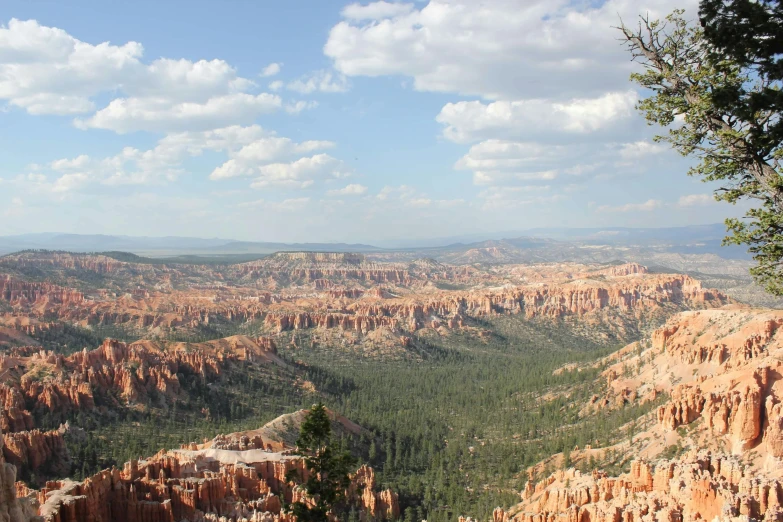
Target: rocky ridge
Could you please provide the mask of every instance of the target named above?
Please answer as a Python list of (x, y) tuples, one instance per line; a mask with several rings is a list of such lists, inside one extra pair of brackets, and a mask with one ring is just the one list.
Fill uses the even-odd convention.
[[(637, 521), (756, 520), (783, 520), (783, 453), (781, 445), (783, 369), (783, 312), (728, 306), (721, 309), (687, 312), (676, 315), (646, 340), (629, 346), (605, 360), (611, 365), (602, 374), (609, 384), (606, 397), (593, 397), (587, 408), (614, 408), (623, 402), (648, 400), (651, 395), (669, 394), (667, 402), (649, 415), (648, 428), (628, 442), (601, 449), (587, 448), (570, 452), (573, 461), (606, 454), (607, 449), (634, 458), (629, 471), (614, 478), (599, 470), (584, 474), (574, 468), (558, 471), (535, 482), (540, 466), (529, 469), (530, 480), (521, 495), (523, 501), (508, 512), (497, 511), (496, 519), (530, 522), (547, 522), (562, 518), (587, 522), (609, 520)], [(670, 449), (678, 447), (681, 457), (661, 458)], [(611, 397), (624, 397), (619, 403)]]
[[(306, 501), (301, 490), (290, 486), (285, 479), (286, 473), (294, 469), (306, 474), (302, 459), (291, 453), (292, 446), (283, 443), (276, 452), (269, 449), (271, 443), (251, 434), (239, 433), (224, 436), (201, 445), (192, 444), (178, 450), (162, 451), (148, 459), (128, 461), (122, 469), (107, 469), (81, 482), (70, 481), (50, 481), (39, 492), (18, 486), (20, 494), (34, 498), (40, 506), (39, 514), (45, 522), (178, 522), (182, 521), (205, 522), (293, 522), (293, 518), (282, 511), (282, 502)], [(390, 490), (378, 491), (373, 469), (363, 465), (352, 477), (347, 497), (359, 507), (360, 519), (365, 522), (395, 519), (399, 517), (399, 502), (396, 494)], [(235, 449), (224, 449), (226, 440), (246, 441), (245, 446)], [(258, 430), (270, 433), (275, 430), (265, 427)], [(301, 418), (304, 412), (298, 412), (294, 417)]]
[(129, 344), (110, 339), (94, 350), (83, 350), (67, 357), (34, 347), (27, 350), (19, 349), (0, 356), (0, 366), (3, 370), (3, 381), (0, 385), (0, 427), (4, 432), (4, 454), (7, 461), (32, 472), (46, 466), (51, 474), (68, 470), (68, 458), (63, 437), (67, 428), (44, 432), (34, 429), (33, 411), (52, 412), (87, 411), (120, 405), (106, 402), (118, 396), (124, 405), (147, 404), (152, 396), (170, 403), (179, 397), (181, 390), (178, 374), (185, 369), (204, 378), (208, 382), (218, 377), (230, 364), (285, 364), (277, 357), (275, 342), (268, 338), (250, 339), (242, 335), (198, 344), (143, 341)]
[[(510, 266), (481, 272), (469, 267), (432, 267), (427, 263), (416, 265), (421, 271), (405, 271), (404, 267), (363, 262), (357, 254), (342, 254), (338, 269), (331, 261), (310, 263), (310, 258), (327, 254), (298, 253), (272, 256), (271, 260), (233, 266), (232, 270), (250, 270), (258, 283), (262, 277), (256, 270), (284, 270), (286, 279), (296, 278), (298, 270), (315, 271), (305, 277), (308, 291), (292, 286), (282, 291), (258, 291), (247, 287), (193, 286), (186, 290), (173, 290), (166, 287), (138, 289), (113, 299), (98, 294), (89, 296), (46, 283), (29, 283), (5, 277), (4, 283), (10, 290), (0, 294), (14, 307), (14, 313), (3, 322), (25, 329), (24, 320), (52, 318), (89, 327), (108, 325), (128, 325), (141, 330), (164, 333), (177, 328), (193, 328), (213, 322), (237, 324), (261, 321), (270, 333), (312, 328), (337, 329), (365, 334), (376, 329), (386, 329), (401, 335), (423, 329), (453, 329), (465, 327), (468, 318), (502, 314), (523, 314), (528, 318), (594, 320), (620, 330), (622, 321), (608, 321), (613, 314), (632, 319), (645, 315), (666, 315), (679, 309), (721, 306), (730, 300), (721, 292), (704, 289), (699, 282), (687, 276), (675, 274), (649, 274), (642, 265), (631, 264), (602, 267), (560, 264), (524, 267)], [(354, 275), (367, 283), (368, 288), (335, 284), (351, 270), (366, 270), (364, 275)], [(439, 280), (465, 283), (468, 289), (443, 290), (435, 284)], [(411, 286), (406, 281), (411, 278), (422, 281), (423, 285)]]

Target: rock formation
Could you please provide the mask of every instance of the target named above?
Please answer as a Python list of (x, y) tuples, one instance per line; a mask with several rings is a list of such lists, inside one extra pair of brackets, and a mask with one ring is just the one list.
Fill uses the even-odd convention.
[(65, 445), (64, 436), (67, 427), (63, 426), (59, 429), (45, 432), (38, 430), (24, 431), (13, 433), (7, 433), (3, 435), (3, 454), (6, 461), (14, 465), (18, 469), (25, 468), (35, 472), (46, 465), (50, 468), (48, 472), (57, 475), (66, 475), (70, 470), (70, 459)]
[[(287, 484), (286, 474), (293, 469), (306, 473), (301, 457), (290, 454), (292, 447), (282, 443), (275, 451), (270, 451), (262, 441), (259, 449), (252, 441), (261, 439), (250, 432), (225, 435), (202, 445), (189, 445), (184, 449), (160, 452), (148, 459), (126, 463), (122, 469), (105, 470), (79, 483), (72, 481), (49, 481), (41, 491), (32, 492), (41, 504), (40, 514), (46, 522), (114, 522), (235, 521), (294, 522), (291, 516), (281, 511), (283, 499), (290, 502), (302, 499), (301, 492)], [(354, 475), (347, 494), (350, 501), (359, 506), (362, 520), (367, 521), (391, 520), (400, 517), (397, 495), (389, 490), (377, 492), (374, 471), (364, 465)], [(226, 441), (250, 441), (241, 448), (227, 449)], [(257, 432), (270, 433), (275, 432), (274, 421)], [(301, 418), (304, 412), (299, 412), (292, 418)]]
[[(620, 521), (773, 520), (783, 520), (783, 419), (781, 408), (783, 389), (783, 312), (728, 306), (721, 309), (686, 312), (673, 317), (646, 340), (630, 345), (605, 360), (613, 364), (603, 373), (609, 385), (606, 398), (593, 397), (590, 407), (619, 407), (611, 397), (631, 392), (625, 399), (632, 402), (654, 394), (670, 394), (665, 403), (652, 413), (653, 426), (634, 436), (634, 443), (624, 442), (610, 448), (621, 455), (636, 457), (628, 472), (614, 478), (598, 470), (585, 474), (573, 469), (557, 471), (535, 484), (531, 480), (522, 493), (523, 502), (507, 513), (496, 513), (496, 519), (505, 516), (524, 522), (548, 522), (563, 518), (584, 522), (611, 520)], [(681, 458), (661, 459), (662, 452), (674, 446), (689, 450)], [(529, 469), (531, 478), (541, 466)]]
[(0, 455), (0, 522), (41, 522), (41, 519), (36, 516), (36, 510), (38, 506), (38, 501), (34, 498), (18, 498), (15, 482), (16, 478), (16, 468), (11, 464), (6, 462), (3, 456), (5, 450)]
[(599, 471), (583, 474), (574, 469), (554, 473), (532, 488), (526, 488), (521, 504), (512, 509), (513, 520), (524, 522), (544, 522), (565, 517), (582, 522), (594, 522), (607, 520), (637, 522), (649, 520), (662, 521), (732, 520), (742, 516), (760, 520), (783, 520), (783, 484), (782, 480), (759, 477), (745, 469), (735, 458), (701, 452), (676, 461), (663, 459), (655, 465), (643, 460), (633, 460), (630, 472), (612, 478)]
[[(19, 255), (2, 259), (0, 267), (28, 266), (68, 268), (72, 266), (111, 274), (112, 282), (125, 290), (113, 297), (101, 288), (87, 296), (77, 291), (45, 283), (24, 282), (7, 276), (0, 280), (0, 297), (13, 305), (16, 316), (35, 318), (42, 324), (54, 317), (61, 321), (87, 326), (124, 325), (135, 329), (165, 333), (173, 329), (189, 329), (215, 321), (236, 324), (262, 320), (271, 332), (311, 328), (338, 329), (364, 334), (375, 329), (389, 329), (400, 334), (420, 329), (461, 328), (466, 318), (499, 314), (522, 314), (531, 319), (589, 318), (620, 330), (622, 321), (611, 320), (616, 313), (632, 322), (642, 315), (667, 314), (683, 308), (719, 307), (729, 300), (721, 292), (703, 289), (698, 281), (679, 274), (649, 274), (644, 266), (633, 263), (608, 267), (568, 264), (514, 266), (482, 270), (469, 266), (453, 266), (425, 260), (411, 263), (372, 263), (359, 254), (295, 252), (275, 254), (259, 261), (223, 267), (172, 265), (141, 265), (108, 261), (101, 256)], [(461, 289), (443, 290), (438, 285), (443, 282)], [(21, 330), (29, 327), (16, 323)]]
[(141, 341), (128, 344), (109, 339), (96, 349), (77, 352), (68, 357), (35, 347), (15, 350), (0, 356), (0, 367), (5, 370), (0, 389), (0, 426), (5, 433), (4, 459), (20, 468), (33, 473), (44, 467), (48, 475), (68, 472), (69, 463), (63, 438), (66, 428), (45, 432), (34, 429), (33, 411), (49, 412), (90, 411), (96, 409), (96, 394), (103, 398), (104, 402), (119, 396), (123, 404), (146, 404), (154, 394), (158, 400), (174, 401), (182, 391), (177, 373), (185, 369), (210, 381), (219, 377), (228, 365), (241, 363), (284, 364), (277, 356), (274, 341), (268, 338), (250, 339), (242, 335), (203, 343), (193, 344)]

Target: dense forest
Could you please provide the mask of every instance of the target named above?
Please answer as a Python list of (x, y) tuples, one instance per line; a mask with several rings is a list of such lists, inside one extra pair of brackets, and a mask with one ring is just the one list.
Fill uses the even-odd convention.
[[(579, 416), (579, 410), (590, 396), (601, 391), (600, 367), (552, 373), (567, 363), (595, 361), (619, 346), (601, 346), (574, 333), (561, 324), (527, 320), (519, 316), (498, 316), (483, 323), (493, 334), (485, 338), (456, 332), (449, 336), (418, 336), (410, 344), (408, 357), (392, 359), (365, 355), (359, 347), (352, 351), (312, 342), (309, 331), (298, 332), (297, 344), (279, 347), (287, 367), (234, 365), (226, 375), (208, 382), (196, 375), (180, 374), (184, 399), (171, 405), (155, 398), (143, 407), (106, 408), (103, 413), (79, 414), (38, 413), (37, 426), (52, 429), (67, 419), (74, 429), (67, 439), (72, 458), (70, 475), (77, 480), (110, 466), (191, 441), (200, 441), (218, 434), (257, 428), (279, 415), (309, 406), (318, 400), (370, 430), (358, 440), (344, 441), (362, 461), (370, 463), (379, 472), (379, 487), (390, 487), (399, 492), (405, 520), (446, 521), (465, 513), (487, 517), (494, 507), (516, 504), (527, 477), (525, 468), (552, 454), (587, 444), (604, 445), (631, 434), (618, 429), (656, 405), (630, 406), (607, 415)], [(43, 333), (38, 339), (48, 348), (68, 353), (80, 344), (93, 348), (102, 336), (75, 326)], [(220, 337), (228, 333), (218, 326), (178, 340), (188, 342)], [(295, 382), (311, 381), (319, 392), (313, 395)], [(136, 338), (117, 328), (110, 333), (128, 342)], [(99, 405), (112, 403), (111, 397), (95, 397)], [(621, 467), (624, 463), (603, 462), (594, 465)], [(22, 476), (34, 485), (40, 477)]]

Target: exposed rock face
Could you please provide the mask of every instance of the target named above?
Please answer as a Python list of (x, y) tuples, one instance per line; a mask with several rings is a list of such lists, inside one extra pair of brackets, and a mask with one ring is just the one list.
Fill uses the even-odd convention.
[(257, 342), (242, 335), (205, 343), (189, 345), (187, 350), (183, 343), (141, 341), (129, 344), (110, 339), (94, 350), (83, 350), (67, 357), (48, 351), (40, 350), (29, 356), (0, 356), (0, 366), (7, 368), (11, 375), (17, 375), (18, 379), (6, 377), (6, 384), (0, 384), (0, 400), (4, 406), (0, 418), (2, 427), (11, 433), (33, 429), (31, 413), (25, 409), (27, 403), (48, 411), (90, 410), (95, 408), (95, 390), (110, 398), (108, 391), (116, 391), (126, 403), (146, 402), (153, 393), (167, 400), (177, 397), (180, 392), (180, 385), (177, 374), (183, 368), (206, 378), (217, 377), (229, 363), (241, 361), (260, 362), (279, 362), (274, 341), (268, 338), (260, 338)]
[(28, 282), (12, 280), (10, 277), (0, 275), (0, 299), (4, 300), (14, 305), (54, 304), (67, 306), (72, 305), (77, 305), (83, 302), (84, 296), (82, 293), (75, 290), (65, 288), (45, 282)]
[(36, 410), (53, 412), (90, 411), (96, 408), (96, 396), (102, 397), (104, 403), (117, 397), (125, 404), (146, 403), (154, 395), (156, 400), (174, 401), (181, 393), (178, 372), (185, 369), (210, 381), (220, 376), (227, 366), (241, 362), (283, 364), (277, 356), (274, 341), (269, 338), (250, 339), (242, 335), (198, 344), (191, 344), (142, 341), (128, 344), (108, 339), (98, 348), (75, 353), (67, 357), (34, 347), (12, 350), (6, 355), (0, 355), (0, 368), (4, 368), (4, 384), (0, 384), (0, 426), (5, 431), (3, 452), (7, 461), (26, 471), (36, 472), (43, 468), (47, 475), (63, 475), (69, 470), (69, 460), (63, 437), (66, 429), (44, 432), (34, 429), (32, 412)]
[[(69, 481), (51, 481), (36, 495), (41, 503), (40, 514), (46, 522), (142, 522), (219, 521), (295, 522), (291, 516), (281, 512), (283, 498), (288, 502), (303, 500), (300, 491), (287, 485), (286, 474), (294, 468), (306, 476), (303, 460), (290, 454), (290, 446), (282, 445), (281, 450), (276, 452), (255, 448), (255, 443), (246, 444), (242, 449), (225, 449), (226, 441), (261, 439), (248, 433), (222, 436), (205, 445), (188, 445), (190, 449), (163, 451), (146, 460), (127, 462), (122, 470), (114, 469), (102, 471), (80, 483)], [(361, 508), (361, 517), (364, 521), (397, 519), (400, 515), (397, 495), (390, 491), (375, 491), (376, 484), (373, 470), (363, 465), (353, 477), (347, 496)], [(273, 428), (265, 427), (258, 432), (268, 432)]]
[(70, 459), (66, 448), (64, 439), (65, 427), (59, 429), (45, 432), (37, 430), (3, 434), (4, 447), (3, 452), (6, 461), (14, 465), (19, 469), (23, 467), (35, 471), (47, 464), (50, 468), (50, 472), (55, 474), (64, 475), (70, 471)]
[[(763, 438), (767, 442), (765, 448), (773, 457), (783, 457), (780, 444), (781, 420), (781, 400), (783, 396), (783, 362), (780, 358), (783, 348), (783, 313), (769, 312), (765, 314), (735, 311), (704, 312), (674, 319), (665, 327), (656, 332), (652, 339), (653, 350), (663, 351), (663, 355), (693, 367), (691, 381), (678, 384), (672, 391), (671, 401), (657, 411), (659, 423), (670, 431), (701, 418), (714, 435), (727, 435), (733, 452), (739, 454), (760, 444)], [(700, 333), (694, 341), (693, 332), (696, 327)]]
[(6, 462), (2, 454), (0, 454), (0, 522), (40, 522), (40, 519), (36, 516), (37, 500), (24, 498), (18, 498), (17, 489), (15, 485), (16, 475), (16, 468), (11, 464)]
[(637, 460), (632, 463), (630, 472), (613, 478), (599, 471), (584, 475), (574, 469), (556, 472), (531, 489), (526, 489), (523, 502), (513, 510), (513, 520), (528, 522), (541, 522), (557, 520), (561, 517), (582, 522), (593, 522), (606, 520), (636, 522), (659, 520), (689, 522), (699, 520), (728, 520), (740, 516), (768, 520), (783, 520), (783, 484), (780, 480), (759, 478), (745, 471), (738, 461), (731, 457), (711, 455), (705, 452), (676, 461), (663, 460), (654, 466), (647, 462)]
[[(721, 309), (686, 312), (673, 317), (648, 340), (633, 344), (606, 359), (614, 364), (603, 373), (609, 384), (607, 395), (622, 395), (629, 390), (628, 401), (662, 392), (671, 394), (665, 404), (654, 411), (651, 427), (634, 437), (636, 444), (620, 443), (611, 450), (636, 458), (629, 472), (613, 478), (599, 471), (584, 475), (573, 469), (557, 472), (534, 485), (530, 481), (522, 493), (523, 502), (511, 510), (512, 519), (528, 522), (546, 522), (564, 519), (585, 522), (610, 520), (621, 521), (771, 520), (783, 520), (783, 419), (780, 402), (783, 391), (783, 312), (729, 306)], [(676, 444), (693, 448), (682, 458), (659, 459), (663, 450)], [(593, 398), (590, 403), (615, 408), (615, 400)]]
[[(664, 310), (671, 312), (685, 307), (698, 308), (721, 306), (728, 301), (724, 294), (702, 288), (699, 282), (683, 275), (648, 274), (646, 268), (634, 263), (609, 267), (561, 264), (557, 265), (511, 266), (484, 272), (472, 267), (443, 265), (437, 262), (391, 263), (369, 262), (360, 254), (294, 252), (280, 253), (256, 262), (219, 268), (113, 264), (97, 258), (94, 263), (46, 257), (40, 262), (65, 266), (80, 262), (85, 267), (95, 265), (135, 282), (140, 278), (150, 286), (129, 288), (127, 293), (113, 299), (101, 293), (85, 298), (81, 293), (50, 285), (4, 279), (5, 295), (19, 313), (40, 320), (54, 316), (63, 321), (89, 326), (120, 324), (147, 330), (197, 327), (214, 321), (233, 322), (263, 321), (272, 332), (313, 328), (329, 329), (333, 328), (365, 334), (375, 329), (388, 329), (400, 334), (424, 328), (462, 328), (465, 317), (521, 313), (530, 318), (599, 317), (603, 314), (618, 314), (632, 321), (641, 315)], [(186, 282), (187, 290), (172, 290), (171, 278)], [(441, 281), (461, 290), (441, 290)], [(192, 280), (211, 279), (211, 284), (196, 284)], [(13, 260), (3, 259), (2, 263), (13, 265)], [(230, 288), (221, 281), (234, 281)]]
[(381, 492), (376, 492), (376, 484), (374, 470), (370, 467), (365, 465), (360, 468), (353, 478), (349, 496), (359, 496), (362, 507), (366, 518), (370, 518), (376, 520), (395, 520), (399, 518), (400, 512), (399, 508), (398, 495), (390, 490), (386, 490)]

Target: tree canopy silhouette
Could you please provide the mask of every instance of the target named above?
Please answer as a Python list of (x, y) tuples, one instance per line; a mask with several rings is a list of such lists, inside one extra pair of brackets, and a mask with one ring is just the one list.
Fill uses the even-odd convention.
[(345, 493), (350, 483), (350, 472), (355, 463), (354, 459), (349, 452), (340, 450), (332, 438), (331, 421), (324, 405), (320, 402), (309, 410), (301, 426), (297, 444), (297, 451), (303, 456), (307, 472), (303, 478), (297, 470), (291, 470), (287, 476), (288, 481), (299, 485), (307, 495), (305, 499), (291, 504), (290, 509), (300, 522), (324, 522), (328, 520), (328, 514), (345, 500)]
[(726, 219), (730, 234), (723, 243), (748, 245), (757, 264), (750, 270), (756, 281), (772, 294), (783, 295), (783, 125), (781, 120), (783, 67), (783, 27), (779, 2), (775, 0), (703, 0), (701, 4), (701, 26), (686, 21), (683, 10), (676, 10), (664, 20), (652, 20), (642, 16), (637, 28), (619, 27), (633, 59), (643, 64), (644, 72), (632, 74), (631, 79), (653, 93), (637, 105), (650, 123), (668, 128), (668, 134), (656, 137), (656, 141), (668, 142), (683, 155), (696, 157), (701, 161), (688, 172), (704, 180), (721, 182), (714, 198), (734, 204), (742, 200), (755, 201), (742, 219)]

